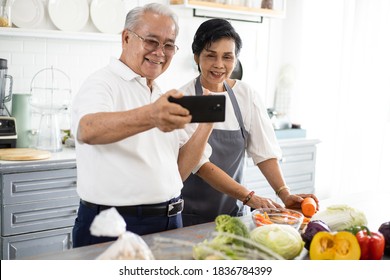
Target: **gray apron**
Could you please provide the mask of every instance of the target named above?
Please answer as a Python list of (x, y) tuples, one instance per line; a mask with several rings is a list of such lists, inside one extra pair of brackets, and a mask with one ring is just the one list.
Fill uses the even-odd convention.
[[(216, 190), (197, 175), (192, 174), (184, 182), (182, 193), (184, 200), (184, 209), (182, 213), (183, 221), (183, 225), (186, 226), (214, 221), (215, 217), (221, 214), (225, 214), (237, 216), (239, 209), (236, 199), (231, 197)], [(235, 180), (240, 183), (242, 182), (246, 141), (248, 133), (244, 127), (242, 116), (235, 96), (232, 90), (228, 84), (223, 82), (232, 103), (236, 117), (241, 129), (233, 131), (213, 129), (208, 141), (212, 149), (212, 153), (210, 161), (219, 167)], [(195, 86), (196, 95), (201, 95), (204, 93), (198, 76)]]

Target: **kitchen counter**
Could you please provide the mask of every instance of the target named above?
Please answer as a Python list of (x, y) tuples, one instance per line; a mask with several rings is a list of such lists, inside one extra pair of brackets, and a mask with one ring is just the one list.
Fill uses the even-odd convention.
[[(143, 235), (142, 238), (151, 249), (156, 259), (161, 260), (186, 259), (192, 259), (192, 245), (201, 242), (210, 237), (215, 228), (215, 222), (211, 222), (182, 228), (153, 234)], [(29, 259), (54, 260), (92, 260), (94, 259), (108, 248), (113, 242), (107, 242), (105, 243), (77, 248), (57, 253), (43, 254)], [(251, 218), (249, 215), (241, 218), (248, 226), (252, 226)], [(174, 244), (168, 242), (173, 240)]]
[[(214, 222), (182, 228), (159, 233), (141, 236), (150, 247), (156, 259), (191, 259), (192, 253), (190, 244), (201, 242), (209, 237), (215, 226)], [(390, 192), (376, 193), (366, 192), (352, 194), (347, 196), (342, 196), (332, 199), (327, 199), (320, 201), (321, 210), (325, 210), (327, 206), (338, 204), (346, 204), (356, 208), (364, 212), (367, 218), (369, 228), (376, 231), (383, 222), (390, 221), (390, 205), (389, 200), (390, 196)], [(94, 259), (111, 245), (112, 241), (106, 243), (77, 248), (58, 253), (41, 255), (33, 257), (32, 259), (51, 260), (90, 260)], [(166, 242), (159, 241), (159, 237), (170, 240), (176, 240), (176, 245), (173, 246)], [(243, 217), (245, 224), (251, 224), (250, 216)], [(308, 251), (304, 250), (299, 258), (304, 258)], [(378, 208), (380, 204), (380, 211)]]
[(0, 244), (0, 259), (20, 259), (44, 253), (67, 250), (72, 249), (71, 234), (79, 203), (79, 198), (76, 191), (77, 176), (75, 150), (71, 148), (64, 148), (62, 152), (52, 153), (50, 158), (41, 160), (15, 161), (0, 160), (0, 185), (1, 189), (0, 204), (1, 209), (0, 213), (1, 227)]
[(20, 172), (26, 169), (31, 170), (40, 169), (43, 165), (45, 169), (50, 169), (50, 166), (56, 167), (61, 166), (66, 167), (69, 165), (74, 165), (76, 161), (75, 148), (70, 148), (64, 147), (61, 152), (52, 152), (50, 158), (41, 160), (17, 161), (10, 161), (0, 160), (0, 173), (8, 173), (16, 171)]
[[(146, 235), (142, 236), (143, 239), (151, 249), (156, 259), (165, 259), (169, 260), (176, 259), (192, 259), (192, 247), (184, 244), (188, 243), (191, 244), (195, 244), (206, 239), (214, 229), (215, 225), (212, 221), (212, 223), (208, 223), (171, 230), (164, 232)], [(105, 243), (77, 248), (57, 253), (46, 254), (30, 258), (30, 259), (53, 260), (92, 260), (94, 259), (108, 248), (113, 242), (107, 242)], [(178, 244), (174, 245), (165, 242), (159, 242), (157, 238), (162, 238), (166, 240), (176, 240)], [(183, 244), (179, 244), (181, 240)]]

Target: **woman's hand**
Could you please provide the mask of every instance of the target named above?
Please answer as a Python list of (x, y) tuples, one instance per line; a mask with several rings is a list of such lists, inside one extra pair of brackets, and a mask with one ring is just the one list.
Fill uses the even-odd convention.
[(251, 199), (248, 201), (247, 205), (252, 208), (254, 209), (261, 208), (283, 208), (283, 206), (282, 206), (271, 199), (263, 197), (257, 196), (258, 195), (253, 195)]
[(315, 201), (317, 205), (317, 212), (319, 209), (319, 201), (317, 197), (313, 194), (288, 194), (290, 195), (281, 198), (286, 208), (293, 209), (299, 209), (301, 208), (301, 204), (305, 197), (312, 197)]

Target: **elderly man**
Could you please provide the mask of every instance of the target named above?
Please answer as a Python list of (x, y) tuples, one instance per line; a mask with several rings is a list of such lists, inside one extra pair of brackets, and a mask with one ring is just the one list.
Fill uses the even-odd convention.
[(74, 100), (73, 109), (73, 130), (76, 135), (76, 148), (78, 181), (77, 190), (81, 199), (78, 213), (73, 230), (73, 240), (74, 248), (107, 241), (111, 239), (92, 236), (89, 229), (94, 217), (102, 211), (114, 206), (125, 220), (129, 231), (142, 235), (182, 227), (181, 211), (183, 207), (183, 201), (180, 195), (184, 180), (191, 172), (195, 172), (207, 159), (203, 152), (212, 129), (212, 124), (201, 124), (190, 139), (182, 128), (192, 120), (188, 110), (167, 100), (169, 96), (179, 97), (183, 94), (173, 90), (163, 94), (154, 80), (166, 70), (178, 48), (175, 44), (178, 28), (177, 18), (166, 5), (150, 4), (135, 8), (128, 13), (122, 36), (122, 53), (119, 59), (112, 59), (108, 66), (91, 75), (81, 87)]

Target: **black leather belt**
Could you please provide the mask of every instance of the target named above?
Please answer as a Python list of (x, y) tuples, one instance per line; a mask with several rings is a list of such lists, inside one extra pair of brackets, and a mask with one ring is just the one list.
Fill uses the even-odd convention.
[(166, 216), (170, 217), (181, 213), (183, 209), (184, 205), (184, 199), (179, 199), (175, 202), (168, 202), (156, 204), (143, 205), (129, 206), (114, 206), (100, 205), (89, 202), (81, 199), (80, 202), (85, 206), (91, 209), (97, 210), (99, 212), (110, 208), (115, 207), (118, 212), (123, 215), (132, 215), (137, 216), (135, 215), (146, 216)]

